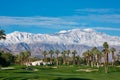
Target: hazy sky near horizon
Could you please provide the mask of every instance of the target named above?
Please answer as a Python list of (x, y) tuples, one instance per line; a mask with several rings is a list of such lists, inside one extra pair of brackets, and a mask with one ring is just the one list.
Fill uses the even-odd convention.
[(29, 32), (34, 33), (53, 33), (57, 32), (61, 30), (65, 30), (78, 28), (81, 29), (90, 28), (95, 30), (98, 31), (106, 33), (110, 35), (120, 36), (120, 0), (0, 0), (0, 28), (5, 30), (7, 34), (15, 31)]

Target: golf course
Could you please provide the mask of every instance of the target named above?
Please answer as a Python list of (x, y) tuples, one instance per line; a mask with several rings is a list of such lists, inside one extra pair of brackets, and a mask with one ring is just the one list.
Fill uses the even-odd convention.
[(98, 68), (94, 68), (83, 66), (37, 66), (33, 67), (19, 66), (14, 66), (6, 68), (1, 68), (0, 73), (0, 80), (120, 80), (119, 74), (120, 72), (120, 68), (118, 67), (109, 67), (108, 74), (104, 73), (104, 70), (101, 66), (98, 70)]

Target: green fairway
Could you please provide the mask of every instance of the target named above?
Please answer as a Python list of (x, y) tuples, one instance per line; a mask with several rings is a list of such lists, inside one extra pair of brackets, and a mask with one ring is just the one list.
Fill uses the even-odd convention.
[(57, 68), (55, 67), (50, 67), (48, 66), (44, 67), (46, 66), (41, 67), (39, 66), (35, 67), (31, 67), (29, 70), (25, 70), (24, 67), (21, 67), (15, 66), (15, 69), (9, 70), (0, 70), (0, 80), (120, 80), (119, 73), (120, 75), (120, 69), (118, 68), (112, 68), (110, 69), (108, 74), (106, 74), (104, 73), (102, 68), (101, 67), (100, 71), (87, 72), (83, 71), (78, 71), (81, 69), (92, 69), (90, 70), (94, 69), (89, 67), (73, 66), (62, 66)]

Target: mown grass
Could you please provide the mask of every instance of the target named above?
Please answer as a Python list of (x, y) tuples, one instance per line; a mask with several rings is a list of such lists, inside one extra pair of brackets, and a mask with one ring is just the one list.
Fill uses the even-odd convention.
[(99, 71), (87, 72), (81, 71), (77, 71), (75, 70), (82, 69), (87, 69), (92, 67), (80, 66), (59, 66), (58, 68), (50, 66), (44, 66), (28, 67), (31, 69), (27, 70), (25, 68), (27, 67), (23, 66), (12, 66), (15, 67), (15, 70), (0, 70), (0, 80), (120, 80), (120, 68), (114, 67), (110, 67), (109, 69), (109, 73), (107, 74), (104, 73), (104, 69), (102, 68), (99, 69)]

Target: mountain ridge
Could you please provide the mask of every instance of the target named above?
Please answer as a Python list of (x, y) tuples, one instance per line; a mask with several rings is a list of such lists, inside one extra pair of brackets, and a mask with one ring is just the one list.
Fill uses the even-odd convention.
[(76, 50), (78, 54), (78, 55), (82, 56), (82, 53), (85, 51), (94, 47), (98, 47), (101, 51), (102, 50), (102, 46), (104, 42), (108, 42), (109, 45), (114, 47), (118, 50), (120, 47), (120, 42), (119, 44), (120, 38), (120, 37), (112, 36), (106, 34), (104, 33), (94, 31), (96, 30), (88, 29), (81, 30), (79, 29), (74, 29), (70, 30), (64, 30), (57, 33), (51, 34), (35, 34), (31, 33), (23, 32), (16, 31), (12, 33), (6, 35), (6, 40), (1, 40), (0, 43), (0, 50), (4, 50), (5, 51), (10, 52), (15, 55), (20, 53), (20, 52), (28, 50), (30, 51), (32, 56), (37, 56), (42, 57), (42, 51), (46, 50), (47, 51), (52, 49), (53, 50), (58, 50), (62, 51), (65, 50), (69, 50), (71, 51)]
[(111, 45), (116, 45), (114, 46), (120, 45), (119, 40), (120, 42), (120, 37), (107, 35), (107, 34), (99, 32), (97, 32), (91, 29), (82, 29), (84, 30), (77, 29), (74, 29), (70, 30), (63, 30), (57, 33), (53, 34), (36, 34), (24, 32), (20, 32), (16, 31), (12, 33), (8, 34), (7, 34), (6, 38), (7, 38), (5, 41), (3, 40), (0, 41), (1, 43), (9, 45), (7, 44), (12, 44), (23, 43), (21, 42), (29, 44), (40, 43), (58, 44), (73, 45), (71, 44), (79, 45), (94, 46), (99, 47), (97, 46), (102, 46), (103, 42), (107, 42)]

